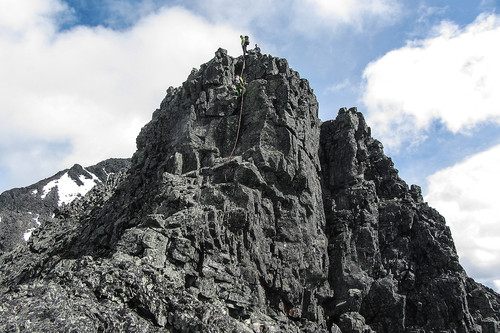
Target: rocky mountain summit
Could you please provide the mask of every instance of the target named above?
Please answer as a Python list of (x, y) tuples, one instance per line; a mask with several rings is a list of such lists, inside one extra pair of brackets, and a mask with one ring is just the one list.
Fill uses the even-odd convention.
[(130, 167), (130, 159), (123, 159), (111, 158), (89, 167), (83, 167), (77, 164), (68, 169), (63, 170), (48, 178), (26, 187), (8, 190), (0, 194), (0, 254), (11, 250), (17, 245), (25, 242), (34, 230), (43, 223), (50, 223), (53, 219), (55, 210), (63, 204), (67, 204), (84, 195), (97, 184), (106, 183), (112, 175)]
[[(341, 109), (336, 119), (322, 123), (318, 119), (318, 103), (307, 81), (290, 68), (286, 60), (262, 54), (233, 58), (220, 48), (211, 61), (192, 71), (181, 87), (170, 89), (150, 122), (141, 130), (130, 169), (59, 210), (54, 221), (36, 229), (26, 244), (0, 257), (0, 330), (10, 332), (317, 332), (350, 333), (499, 332), (500, 295), (470, 279), (460, 265), (449, 229), (443, 217), (423, 201), (419, 186), (407, 186), (377, 140), (373, 139), (363, 117), (356, 109)], [(243, 101), (237, 95), (232, 76), (242, 72), (247, 85)]]

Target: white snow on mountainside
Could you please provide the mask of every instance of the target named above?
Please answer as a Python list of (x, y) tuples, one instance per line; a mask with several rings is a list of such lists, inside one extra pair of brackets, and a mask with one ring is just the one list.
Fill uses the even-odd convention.
[[(31, 236), (32, 232), (37, 228), (30, 228), (26, 230), (26, 231), (23, 235), (24, 240), (27, 241), (28, 241)], [(38, 226), (42, 225), (41, 224), (39, 220), (40, 215), (38, 214), (37, 213), (35, 218), (33, 218), (33, 219), (37, 225)], [(28, 214), (32, 215), (33, 214), (32, 212), (28, 212)]]
[(53, 180), (43, 187), (42, 192), (41, 198), (44, 199), (50, 192), (54, 187), (57, 187), (58, 197), (59, 197), (58, 206), (60, 206), (63, 204), (68, 204), (78, 197), (83, 196), (89, 191), (97, 184), (101, 182), (100, 181), (97, 176), (88, 171), (84, 169), (87, 172), (93, 177), (89, 179), (82, 175), (81, 174), (78, 178), (84, 185), (79, 185), (69, 176), (68, 172), (65, 173), (58, 179)]
[(0, 255), (14, 249), (16, 246), (30, 241), (36, 233), (36, 229), (45, 223), (58, 223), (65, 218), (55, 219), (56, 215), (65, 206), (87, 195), (96, 185), (100, 185), (114, 179), (113, 175), (126, 171), (130, 166), (131, 158), (110, 158), (91, 166), (85, 167), (79, 164), (75, 164), (69, 168), (60, 171), (53, 175), (25, 187), (15, 188), (0, 193)]

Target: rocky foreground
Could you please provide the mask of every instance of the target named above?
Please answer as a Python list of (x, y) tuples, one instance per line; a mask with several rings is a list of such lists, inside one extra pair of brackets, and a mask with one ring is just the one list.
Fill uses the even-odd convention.
[[(232, 83), (233, 75), (242, 71), (243, 57), (233, 58), (220, 48), (212, 60), (193, 71), (181, 87), (170, 89), (152, 119), (141, 131), (130, 169), (93, 190), (83, 198), (59, 210), (54, 222), (45, 224), (34, 231), (26, 246), (18, 247), (0, 257), (0, 330), (7, 332), (337, 332), (348, 333), (499, 332), (500, 295), (470, 279), (460, 265), (450, 232), (443, 217), (423, 201), (419, 186), (408, 187), (383, 151), (382, 144), (371, 137), (370, 129), (357, 109), (341, 109), (336, 119), (322, 123), (318, 119), (318, 103), (307, 81), (289, 67), (286, 60), (264, 55), (247, 55), (243, 77), (247, 83), (240, 130), (237, 135), (241, 102)], [(230, 154), (237, 137), (236, 151)]]

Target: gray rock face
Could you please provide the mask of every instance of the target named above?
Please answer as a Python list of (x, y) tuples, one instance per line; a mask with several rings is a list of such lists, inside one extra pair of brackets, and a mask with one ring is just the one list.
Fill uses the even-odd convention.
[(59, 208), (61, 203), (68, 203), (86, 193), (94, 184), (105, 183), (111, 175), (130, 166), (130, 159), (109, 159), (84, 169), (81, 165), (76, 164), (69, 169), (63, 170), (53, 176), (26, 187), (9, 190), (0, 194), (0, 254), (12, 250), (16, 245), (24, 243), (30, 235), (40, 224), (52, 222), (55, 210)]
[[(170, 88), (152, 120), (140, 132), (131, 168), (58, 211), (58, 223), (47, 224), (34, 231), (28, 243), (0, 257), (0, 329), (6, 331), (165, 332), (498, 332), (500, 296), (469, 279), (459, 264), (451, 236), (443, 218), (423, 202), (418, 186), (408, 187), (398, 176), (390, 159), (383, 154), (382, 145), (372, 138), (361, 114), (354, 110), (341, 109), (336, 120), (321, 124), (317, 117), (318, 104), (309, 84), (282, 59), (261, 55), (233, 58), (220, 48), (212, 60), (193, 71), (181, 88)], [(243, 101), (237, 96), (232, 76), (243, 71), (247, 89)]]
[[(498, 327), (499, 295), (469, 280), (459, 263), (451, 235), (443, 217), (423, 201), (419, 187), (414, 185), (410, 188), (399, 178), (391, 160), (383, 154), (382, 145), (370, 136), (370, 131), (359, 112), (344, 109), (339, 112), (337, 119), (322, 124), (320, 153), (323, 173), (327, 234), (329, 241), (330, 277), (329, 281), (335, 295), (328, 307), (332, 318), (344, 332), (464, 332), (481, 332), (481, 327), (492, 318)], [(484, 300), (488, 310), (479, 312), (473, 303), (477, 302), (476, 295)]]

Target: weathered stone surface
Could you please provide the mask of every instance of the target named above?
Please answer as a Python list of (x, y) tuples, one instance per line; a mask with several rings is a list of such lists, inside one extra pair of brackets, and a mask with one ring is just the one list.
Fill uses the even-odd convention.
[[(232, 77), (243, 70), (243, 57), (233, 58), (220, 48), (213, 59), (192, 72), (181, 87), (168, 89), (166, 97), (137, 138), (137, 148), (130, 169), (90, 192), (87, 196), (58, 211), (58, 223), (49, 223), (36, 230), (24, 248), (20, 247), (0, 257), (0, 328), (5, 331), (152, 332), (379, 332), (476, 332), (498, 330), (499, 295), (468, 278), (459, 264), (451, 236), (443, 218), (423, 201), (418, 186), (407, 187), (383, 152), (382, 145), (371, 137), (363, 116), (354, 109), (341, 109), (336, 120), (321, 124), (317, 117), (318, 105), (309, 83), (289, 67), (286, 60), (262, 55), (247, 55), (243, 76), (247, 84), (243, 102), (237, 96)], [(240, 105), (244, 103), (239, 133)]]

